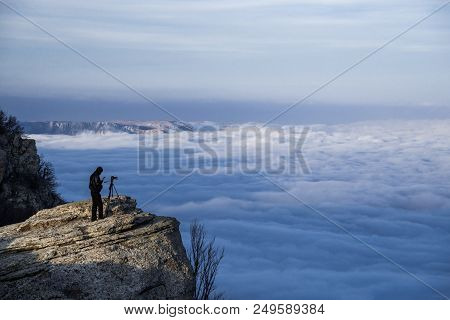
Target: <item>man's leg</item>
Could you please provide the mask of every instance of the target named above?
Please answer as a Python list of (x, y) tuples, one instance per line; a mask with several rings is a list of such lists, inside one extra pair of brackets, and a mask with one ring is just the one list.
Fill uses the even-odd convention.
[(91, 216), (91, 221), (96, 221), (97, 219), (97, 213), (96, 215), (97, 207), (97, 200), (95, 194), (91, 192), (92, 203)]
[(103, 219), (104, 218), (103, 215), (103, 205), (102, 198), (100, 193), (98, 193), (98, 215), (99, 219)]

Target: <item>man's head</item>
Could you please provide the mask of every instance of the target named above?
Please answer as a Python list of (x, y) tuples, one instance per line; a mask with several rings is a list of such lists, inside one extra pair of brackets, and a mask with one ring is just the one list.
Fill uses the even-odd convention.
[(101, 167), (97, 167), (96, 171), (94, 171), (98, 174), (101, 174), (103, 172), (103, 168)]

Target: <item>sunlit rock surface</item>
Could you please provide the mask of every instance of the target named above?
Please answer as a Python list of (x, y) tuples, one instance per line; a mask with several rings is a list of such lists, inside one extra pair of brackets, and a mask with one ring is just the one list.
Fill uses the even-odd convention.
[(90, 201), (75, 202), (40, 211), (24, 222), (0, 228), (0, 299), (192, 299), (194, 287), (192, 273), (179, 232), (179, 223), (175, 218), (161, 217), (146, 213), (136, 207), (136, 200), (122, 196), (112, 200), (110, 207), (112, 212), (105, 219), (94, 222), (90, 221)]

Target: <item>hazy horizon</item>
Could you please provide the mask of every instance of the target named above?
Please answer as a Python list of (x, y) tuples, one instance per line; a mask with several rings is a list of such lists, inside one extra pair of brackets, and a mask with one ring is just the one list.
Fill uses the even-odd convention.
[[(131, 103), (102, 100), (82, 100), (58, 98), (41, 98), (0, 96), (0, 109), (16, 117), (20, 121), (102, 121), (125, 120), (176, 120), (145, 102), (137, 102)], [(273, 122), (279, 124), (334, 124), (378, 120), (409, 120), (450, 119), (450, 108), (443, 106), (374, 106), (319, 104), (306, 103), (293, 109)], [(289, 105), (280, 103), (260, 101), (207, 101), (203, 100), (193, 101), (175, 101), (164, 101), (159, 104), (176, 115), (179, 120), (188, 122), (203, 121), (210, 121), (228, 123), (265, 122)], [(214, 110), (210, 110), (209, 106), (214, 106)], [(224, 112), (215, 112), (216, 108)]]

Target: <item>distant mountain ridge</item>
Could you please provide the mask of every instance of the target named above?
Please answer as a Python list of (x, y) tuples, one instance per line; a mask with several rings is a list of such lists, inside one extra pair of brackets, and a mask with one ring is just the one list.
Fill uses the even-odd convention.
[(132, 134), (136, 134), (145, 131), (156, 131), (166, 133), (173, 131), (193, 131), (193, 125), (179, 121), (110, 121), (88, 122), (60, 121), (44, 121), (42, 122), (22, 122), (20, 123), (26, 134), (54, 134), (75, 135), (86, 132), (96, 133), (117, 132), (122, 132)]

